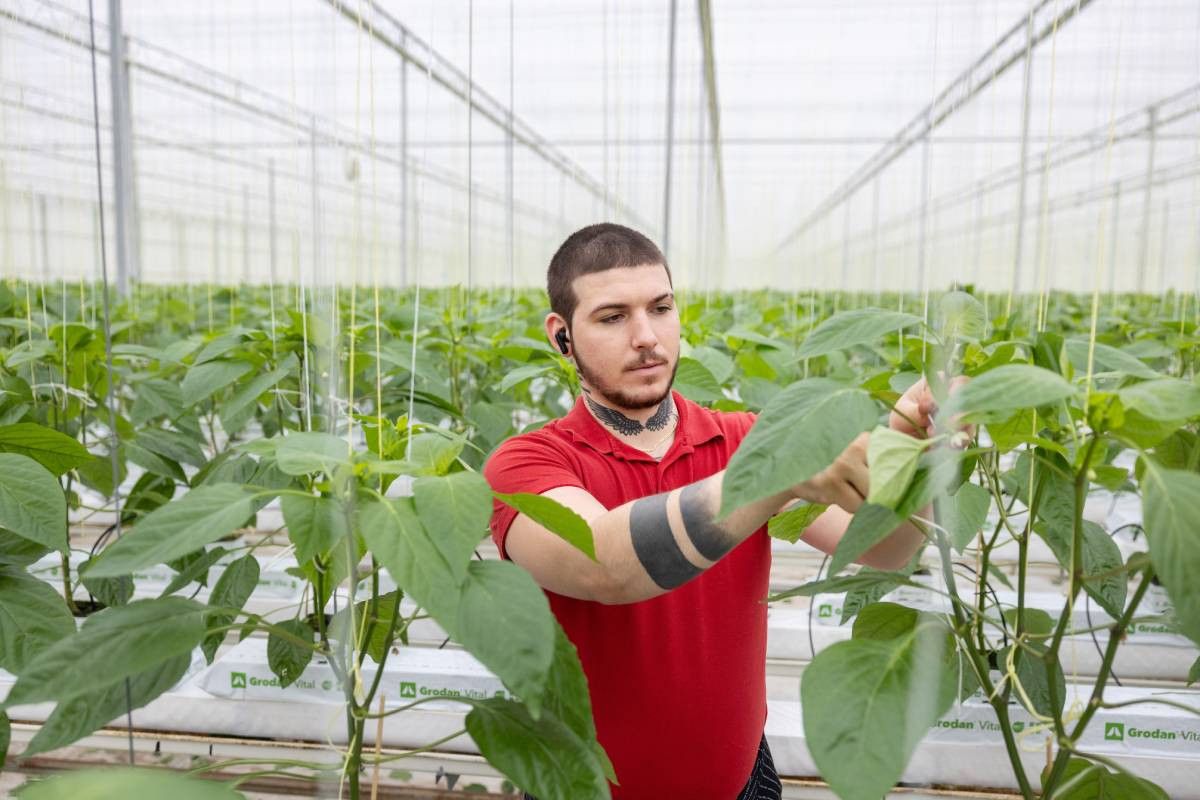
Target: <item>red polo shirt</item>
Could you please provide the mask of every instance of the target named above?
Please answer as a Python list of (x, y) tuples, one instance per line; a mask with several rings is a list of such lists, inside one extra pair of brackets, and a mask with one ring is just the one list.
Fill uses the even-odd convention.
[[(765, 668), (770, 543), (764, 526), (695, 580), (659, 597), (636, 603), (610, 606), (547, 592), (552, 610), (579, 653), (588, 680), (599, 739), (613, 763), (620, 785), (613, 788), (613, 797), (622, 800), (734, 800), (751, 772), (766, 717)], [(542, 493), (559, 486), (581, 486), (609, 510), (639, 498), (682, 487), (722, 470), (754, 421), (753, 414), (713, 412), (672, 393), (680, 416), (675, 442), (660, 462), (618, 440), (593, 418), (580, 398), (570, 413), (536, 431), (508, 439), (485, 465), (485, 476), (496, 491)], [(497, 501), (491, 523), (492, 536), (504, 558), (506, 534), (517, 512)]]

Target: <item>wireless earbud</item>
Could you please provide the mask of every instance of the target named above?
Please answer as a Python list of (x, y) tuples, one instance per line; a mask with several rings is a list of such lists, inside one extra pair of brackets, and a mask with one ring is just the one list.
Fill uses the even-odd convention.
[(569, 342), (566, 330), (565, 329), (561, 329), (556, 332), (555, 337), (559, 350), (563, 355), (567, 355), (569, 352)]

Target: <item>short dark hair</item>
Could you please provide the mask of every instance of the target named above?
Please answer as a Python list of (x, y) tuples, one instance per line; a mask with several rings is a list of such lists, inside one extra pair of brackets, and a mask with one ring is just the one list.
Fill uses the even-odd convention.
[(613, 223), (599, 223), (577, 230), (566, 239), (551, 259), (547, 273), (547, 289), (552, 310), (564, 318), (570, 327), (578, 301), (572, 284), (578, 276), (620, 268), (628, 268), (649, 265), (662, 265), (671, 281), (670, 270), (662, 251), (645, 235), (628, 227)]

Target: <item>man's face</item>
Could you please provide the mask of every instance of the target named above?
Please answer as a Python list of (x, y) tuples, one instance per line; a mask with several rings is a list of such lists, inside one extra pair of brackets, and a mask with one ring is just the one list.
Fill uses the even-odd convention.
[(655, 407), (668, 396), (678, 364), (680, 325), (670, 281), (665, 268), (659, 264), (617, 269), (579, 276), (572, 287), (578, 301), (574, 314), (571, 335), (572, 351), (581, 380), (593, 393), (619, 409), (635, 410)]

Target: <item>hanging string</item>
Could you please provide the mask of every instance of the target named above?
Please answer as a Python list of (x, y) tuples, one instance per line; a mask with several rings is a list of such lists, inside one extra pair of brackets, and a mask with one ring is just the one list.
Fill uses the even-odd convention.
[[(115, 515), (113, 530), (117, 538), (121, 538), (121, 498), (118, 456), (119, 438), (116, 419), (115, 402), (115, 373), (113, 364), (110, 289), (108, 277), (106, 235), (104, 220), (104, 191), (99, 114), (99, 98), (95, 33), (94, 0), (88, 0), (88, 9), (93, 111), (93, 126), (98, 205), (100, 212), (100, 254), (103, 312), (103, 326), (107, 380), (106, 399), (109, 415), (109, 450)], [(129, 763), (134, 764), (134, 751), (132, 729), (132, 709), (130, 680), (125, 678), (126, 717)], [(109, 67), (114, 70), (118, 67), (114, 64)]]
[[(1053, 11), (1054, 19), (1051, 36), (1051, 49), (1046, 145), (1043, 154), (1041, 182), (1040, 210), (1037, 264), (1038, 281), (1039, 289), (1037, 311), (1037, 331), (1042, 332), (1045, 326), (1048, 309), (1048, 303), (1046, 258), (1047, 254), (1049, 206), (1048, 195), (1048, 180), (1050, 164), (1050, 154), (1052, 147), (1056, 69), (1057, 34), (1059, 21), (1058, 0), (1056, 0)], [(1076, 0), (1076, 14), (1080, 0)]]

